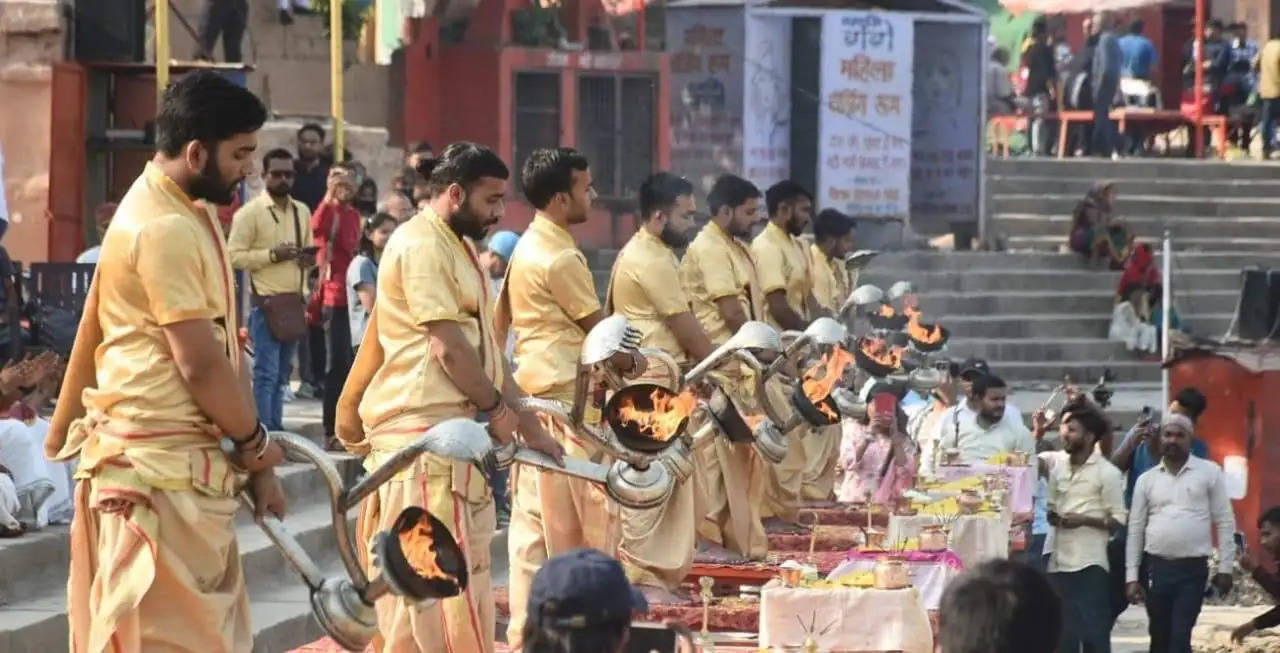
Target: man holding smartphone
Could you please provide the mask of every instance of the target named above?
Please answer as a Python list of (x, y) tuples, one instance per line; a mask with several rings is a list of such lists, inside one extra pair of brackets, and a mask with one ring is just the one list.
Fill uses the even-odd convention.
[(295, 175), (293, 156), (285, 149), (273, 149), (263, 157), (263, 176), (267, 191), (240, 208), (234, 216), (228, 242), (229, 256), (234, 268), (248, 271), (252, 295), (249, 330), (254, 351), (253, 370), (253, 392), (258, 414), (268, 430), (282, 430), (284, 388), (292, 373), (292, 361), (300, 338), (306, 335), (304, 299), (306, 269), (314, 263), (314, 250), (307, 206), (291, 196)]

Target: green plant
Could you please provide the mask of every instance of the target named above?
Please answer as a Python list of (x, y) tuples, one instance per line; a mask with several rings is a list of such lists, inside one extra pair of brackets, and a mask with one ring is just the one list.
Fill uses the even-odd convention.
[[(364, 23), (373, 17), (373, 6), (369, 0), (342, 0), (342, 40), (354, 41), (358, 40)], [(312, 4), (316, 14), (322, 17), (325, 37), (329, 37), (331, 2), (327, 0), (316, 0)]]

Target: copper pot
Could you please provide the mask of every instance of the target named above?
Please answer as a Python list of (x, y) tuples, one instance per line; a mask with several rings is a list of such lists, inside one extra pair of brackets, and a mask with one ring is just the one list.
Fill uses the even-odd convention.
[(882, 530), (874, 528), (865, 528), (863, 531), (866, 542), (866, 548), (878, 550), (883, 550), (887, 538), (887, 533)]
[(995, 473), (991, 473), (983, 475), (983, 486), (988, 492), (1003, 488), (1006, 484), (1006, 479), (1003, 474)]
[(907, 566), (903, 561), (885, 557), (877, 560), (874, 567), (874, 588), (884, 590), (896, 590), (910, 587), (910, 578)]
[(941, 527), (941, 526), (924, 526), (918, 534), (919, 550), (923, 552), (941, 552), (947, 550), (949, 544), (946, 530)]
[(963, 490), (958, 499), (958, 503), (961, 513), (970, 515), (976, 514), (983, 504), (983, 500), (976, 490)]

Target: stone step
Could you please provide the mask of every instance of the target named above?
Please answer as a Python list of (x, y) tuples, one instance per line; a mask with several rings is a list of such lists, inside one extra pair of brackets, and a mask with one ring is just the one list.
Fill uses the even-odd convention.
[[(942, 272), (967, 272), (971, 270), (1006, 270), (1011, 275), (1039, 271), (1072, 272), (1092, 272), (1079, 255), (1073, 253), (1033, 251), (1029, 248), (1020, 251), (990, 252), (924, 251), (883, 253), (872, 261), (864, 274), (875, 274), (881, 271)], [(1270, 266), (1276, 263), (1275, 254), (1252, 251), (1206, 251), (1181, 249), (1175, 251), (1175, 265), (1179, 269), (1224, 269), (1236, 271), (1245, 266), (1257, 265)], [(1065, 244), (1065, 233), (1061, 241)]]
[[(52, 527), (12, 540), (0, 541), (0, 651), (30, 653), (67, 649), (65, 586), (68, 573), (69, 527)], [(242, 566), (250, 594), (255, 637), (255, 651), (285, 651), (314, 640), (323, 635), (310, 613), (306, 587), (243, 509), (237, 516), (236, 529)], [(322, 569), (338, 569), (340, 564), (333, 538), (331, 509), (318, 471), (309, 465), (287, 464), (278, 471), (290, 503), (284, 524)], [(339, 467), (348, 478), (356, 473), (359, 465), (352, 456), (340, 457)]]
[[(1268, 252), (1274, 252), (1280, 249), (1280, 238), (1254, 237), (1214, 237), (1198, 237), (1182, 238), (1177, 241), (1181, 248), (1192, 249), (1207, 253), (1244, 253), (1258, 255)], [(1034, 236), (1013, 236), (1006, 239), (1010, 249), (1023, 250), (1042, 250), (1061, 252), (1068, 246), (1066, 233), (1058, 235)], [(1240, 263), (1237, 265), (1248, 265), (1248, 263)]]
[[(1017, 291), (1005, 290), (961, 293), (924, 291), (920, 295), (921, 305), (926, 314), (926, 322), (936, 316), (945, 324), (949, 317), (967, 315), (994, 315), (1008, 313), (1100, 313), (1112, 311), (1115, 301), (1114, 285), (1107, 285), (1095, 290), (1073, 291)], [(1235, 311), (1238, 295), (1237, 291), (1188, 291), (1180, 289), (1174, 293), (1179, 306), (1187, 307), (1194, 306), (1197, 312), (1218, 313)]]
[(990, 338), (955, 338), (948, 343), (948, 354), (952, 359), (974, 357), (986, 360), (1025, 361), (1102, 360), (1120, 360), (1137, 357), (1128, 352), (1123, 343), (1101, 337), (1095, 338), (1082, 337), (1078, 338), (1030, 338), (1012, 339)]
[[(977, 338), (1000, 339), (1098, 338), (1105, 337), (1108, 331), (1111, 316), (1110, 312), (1085, 314), (1013, 314), (953, 317), (946, 320), (946, 325), (953, 338)], [(1224, 333), (1231, 320), (1231, 313), (1193, 313), (1184, 314), (1184, 319), (1195, 333), (1207, 336), (1219, 336)]]
[(1132, 360), (1083, 360), (1023, 361), (989, 360), (993, 373), (1011, 383), (1052, 379), (1060, 380), (1065, 376), (1069, 376), (1079, 385), (1091, 387), (1102, 374), (1104, 370), (1109, 368), (1115, 376), (1116, 382), (1159, 382), (1161, 377), (1161, 370), (1158, 362), (1147, 362)]
[[(1224, 197), (1271, 197), (1280, 196), (1280, 174), (1264, 178), (1252, 179), (1218, 179), (1214, 180), (1169, 178), (1129, 178), (1108, 180), (1116, 183), (1120, 196), (1133, 195), (1156, 195), (1211, 198)], [(1097, 183), (1095, 178), (1076, 178), (1056, 176), (1028, 176), (1015, 171), (1009, 174), (989, 175), (987, 179), (987, 188), (993, 195), (1028, 193), (1042, 193), (1052, 195), (1067, 195), (1082, 198)]]
[(1280, 177), (1276, 164), (1244, 161), (1234, 162), (1213, 162), (1189, 159), (1142, 159), (1138, 160), (1066, 159), (1036, 157), (1011, 159), (989, 158), (986, 163), (986, 174), (1000, 176), (1075, 178), (1094, 180), (1125, 179), (1247, 180), (1265, 180)]
[[(1176, 247), (1186, 238), (1226, 237), (1247, 238), (1280, 238), (1280, 218), (1270, 217), (1236, 217), (1230, 218), (1194, 216), (1127, 216), (1125, 221), (1138, 237), (1151, 243), (1153, 247), (1159, 247), (1159, 241), (1167, 229)], [(998, 234), (1008, 237), (1015, 236), (1058, 236), (1065, 239), (1070, 232), (1072, 221), (1071, 215), (1048, 215), (1024, 213), (1001, 213), (993, 216), (993, 222)]]
[[(873, 268), (860, 275), (860, 283), (873, 284), (886, 289), (899, 280), (911, 281), (921, 293), (979, 293), (989, 291), (1038, 291), (1046, 293), (1068, 293), (1080, 291), (1106, 292), (1115, 288), (1120, 276), (1120, 272), (1069, 270), (1057, 271), (1043, 270), (975, 269), (958, 274), (950, 271), (933, 271), (921, 272), (912, 270), (892, 271)], [(1186, 269), (1179, 267), (1174, 276), (1174, 286), (1179, 292), (1192, 291), (1238, 291), (1240, 276), (1236, 270)]]
[[(1280, 216), (1280, 197), (1254, 198), (1226, 197), (1214, 199), (1178, 197), (1165, 194), (1151, 195), (1133, 195), (1121, 193), (1116, 201), (1116, 214), (1122, 217), (1184, 215), (1232, 219), (1236, 216)], [(994, 213), (1025, 213), (1055, 215), (1071, 215), (1080, 200), (1080, 196), (1042, 193), (994, 194), (987, 209)]]

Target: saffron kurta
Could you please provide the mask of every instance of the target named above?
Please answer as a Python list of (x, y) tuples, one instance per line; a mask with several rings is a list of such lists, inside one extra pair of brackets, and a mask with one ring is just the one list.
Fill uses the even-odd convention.
[[(580, 352), (585, 334), (577, 322), (601, 309), (587, 262), (569, 232), (539, 213), (523, 235), (512, 256), (497, 307), (497, 321), (500, 333), (509, 324), (515, 335), (516, 380), (525, 394), (572, 404)], [(516, 464), (512, 472), (512, 518), (508, 532), (510, 619), (507, 635), (512, 650), (520, 649), (530, 583), (538, 568), (550, 557), (578, 547), (592, 547), (614, 555), (618, 545), (618, 508), (597, 484)], [(566, 450), (566, 455), (608, 463), (604, 451), (559, 422), (544, 418), (544, 423)]]
[[(619, 558), (633, 583), (676, 589), (691, 568), (695, 553), (697, 529), (705, 513), (705, 495), (702, 485), (702, 470), (695, 464), (694, 475), (686, 482), (677, 486), (670, 500), (663, 506), (648, 510), (621, 509), (622, 537)], [(690, 310), (689, 301), (680, 283), (679, 264), (673, 251), (656, 236), (641, 228), (619, 253), (612, 272), (608, 302), (613, 312), (625, 316), (642, 334), (642, 346), (662, 349), (680, 364), (688, 358), (664, 319)], [(661, 383), (667, 376), (661, 366), (651, 362), (650, 367), (639, 381)]]
[[(805, 450), (805, 467), (802, 476), (802, 498), (812, 500), (826, 500), (833, 497), (835, 474), (839, 462), (842, 436), (842, 427), (838, 425), (812, 429), (809, 436), (800, 441)], [(849, 278), (842, 261), (830, 259), (815, 243), (808, 248), (811, 285), (813, 294), (819, 306), (835, 315), (850, 293)]]
[(207, 321), (236, 370), (241, 355), (227, 326), (236, 324), (230, 266), (222, 233), (207, 210), (193, 202), (151, 162), (123, 198), (104, 242), (45, 454), (63, 461), (78, 455), (68, 597), (71, 648), (73, 652), (211, 651), (250, 651), (252, 634), (234, 530), (235, 489), (244, 479), (232, 472), (219, 446), (219, 431), (197, 406), (174, 360), (162, 327), (192, 320)]
[[(355, 451), (367, 450), (366, 468), (372, 470), (433, 425), (454, 417), (474, 418), (477, 409), (453, 383), (441, 363), (431, 354), (428, 322), (455, 322), (477, 352), (487, 377), (500, 388), (505, 374), (493, 327), (493, 298), (470, 239), (459, 238), (443, 219), (427, 208), (393, 233), (380, 262), (375, 317), (358, 355), (381, 361), (358, 403), (365, 441), (347, 445)], [(458, 651), (492, 652), (495, 622), (491, 580), (490, 544), (495, 528), (494, 504), (487, 482), (472, 464), (453, 461), (425, 454), (364, 501), (360, 508), (357, 527), (361, 541), (368, 543), (377, 532), (390, 528), (401, 511), (410, 506), (423, 506), (444, 523), (461, 546), (470, 568), (469, 587), (460, 595), (426, 607), (389, 594), (376, 603), (379, 632), (373, 643), (375, 650), (387, 652), (416, 651), (447, 653)], [(359, 372), (353, 372), (343, 395), (358, 392)], [(371, 567), (367, 547), (360, 548), (366, 567)]]
[[(767, 474), (764, 463), (751, 444), (733, 443), (724, 438), (717, 438), (714, 445), (703, 451), (701, 463), (705, 471), (707, 513), (700, 529), (704, 537), (747, 557), (761, 560), (767, 552), (767, 540), (760, 512)], [(714, 345), (722, 345), (732, 334), (717, 305), (717, 300), (732, 298), (738, 303), (747, 319), (756, 319), (761, 303), (758, 295), (759, 285), (749, 249), (714, 222), (709, 222), (688, 247), (680, 266), (682, 283), (689, 296), (695, 315)], [(758, 411), (753, 389), (754, 379), (744, 368), (715, 375), (715, 381), (732, 396), (740, 409)]]
[[(802, 317), (806, 317), (805, 299), (811, 288), (808, 266), (808, 257), (801, 242), (787, 233), (775, 223), (769, 222), (764, 229), (753, 241), (751, 247), (761, 283), (761, 294), (766, 297), (772, 292), (780, 290), (784, 292), (789, 307)], [(788, 435), (791, 445), (783, 462), (768, 466), (769, 478), (765, 493), (764, 515), (790, 520), (796, 517), (801, 499), (807, 452), (818, 441), (806, 442), (812, 438), (821, 437), (806, 425), (802, 425)], [(790, 389), (770, 383), (771, 392), (777, 396), (777, 404), (789, 400)], [(765, 307), (765, 321), (777, 328), (782, 328)]]

